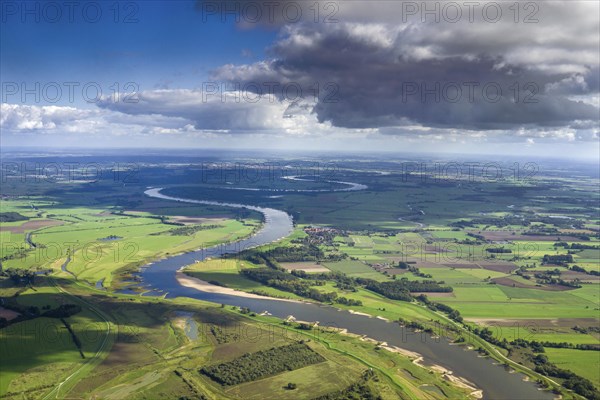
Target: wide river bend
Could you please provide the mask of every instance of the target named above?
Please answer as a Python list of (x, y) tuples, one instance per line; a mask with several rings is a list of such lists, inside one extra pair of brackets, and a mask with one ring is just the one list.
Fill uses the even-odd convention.
[(176, 272), (185, 266), (208, 258), (214, 258), (227, 254), (232, 254), (250, 248), (275, 242), (289, 235), (293, 229), (293, 222), (291, 216), (281, 210), (234, 203), (224, 203), (190, 199), (168, 196), (161, 193), (161, 188), (152, 188), (145, 191), (146, 196), (170, 201), (248, 209), (263, 213), (264, 223), (261, 229), (251, 237), (235, 242), (173, 256), (154, 262), (142, 268), (141, 276), (144, 283), (156, 291), (166, 293), (166, 297), (188, 297), (216, 303), (249, 308), (257, 312), (267, 311), (276, 317), (285, 318), (290, 315), (301, 321), (319, 321), (321, 326), (335, 326), (356, 334), (363, 335), (422, 355), (426, 365), (436, 364), (452, 371), (456, 375), (466, 379), (483, 391), (484, 399), (528, 400), (533, 399), (553, 399), (553, 394), (539, 390), (534, 383), (524, 381), (521, 373), (508, 373), (503, 366), (496, 364), (492, 359), (479, 357), (477, 352), (467, 350), (460, 346), (452, 345), (444, 338), (434, 339), (426, 335), (408, 330), (394, 323), (340, 310), (330, 306), (308, 303), (284, 301), (273, 299), (248, 298), (239, 296), (205, 292), (181, 285), (176, 278)]

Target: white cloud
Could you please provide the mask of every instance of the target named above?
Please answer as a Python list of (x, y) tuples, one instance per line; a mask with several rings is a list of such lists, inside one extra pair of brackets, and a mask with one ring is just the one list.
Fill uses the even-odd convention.
[(150, 115), (182, 119), (192, 123), (197, 130), (227, 130), (233, 132), (247, 132), (282, 129), (290, 126), (291, 122), (284, 118), (285, 113), (289, 105), (268, 94), (262, 95), (244, 91), (225, 91), (226, 87), (215, 86), (211, 84), (206, 91), (184, 89), (144, 91), (138, 93), (134, 102), (127, 102), (117, 101), (114, 97), (106, 98), (99, 102), (98, 106), (104, 109), (136, 116)]
[(76, 126), (94, 118), (98, 113), (94, 111), (82, 110), (72, 107), (50, 106), (39, 106), (19, 105), (3, 103), (0, 106), (0, 127), (9, 131), (30, 131), (34, 130), (46, 132), (54, 130), (60, 127), (64, 128)]

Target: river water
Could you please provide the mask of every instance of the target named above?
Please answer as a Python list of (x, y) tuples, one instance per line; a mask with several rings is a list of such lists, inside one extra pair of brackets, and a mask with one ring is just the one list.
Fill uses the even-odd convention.
[(157, 261), (144, 267), (141, 274), (144, 283), (153, 289), (153, 294), (167, 293), (167, 297), (188, 297), (216, 303), (249, 308), (256, 312), (268, 311), (274, 316), (282, 318), (292, 315), (297, 319), (303, 321), (319, 321), (321, 326), (333, 326), (346, 329), (350, 332), (362, 335), (421, 354), (426, 364), (438, 364), (450, 370), (456, 375), (466, 379), (483, 391), (484, 399), (528, 400), (533, 399), (553, 399), (553, 394), (539, 390), (535, 383), (523, 381), (524, 374), (516, 373), (509, 373), (500, 365), (496, 365), (492, 359), (479, 357), (477, 352), (465, 350), (462, 346), (450, 345), (445, 338), (434, 339), (426, 335), (403, 328), (397, 324), (340, 310), (330, 306), (277, 300), (249, 298), (222, 294), (204, 292), (180, 285), (175, 276), (176, 271), (187, 265), (209, 258), (215, 258), (225, 254), (233, 254), (246, 249), (274, 242), (289, 235), (293, 229), (292, 217), (280, 210), (240, 204), (188, 199), (169, 196), (160, 193), (161, 188), (153, 188), (144, 192), (148, 196), (170, 201), (248, 209), (262, 213), (265, 221), (261, 230), (252, 237), (235, 242), (174, 256)]

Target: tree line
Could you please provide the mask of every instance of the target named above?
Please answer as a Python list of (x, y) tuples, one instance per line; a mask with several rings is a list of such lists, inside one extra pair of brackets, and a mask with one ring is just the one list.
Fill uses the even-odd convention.
[(387, 298), (394, 300), (398, 300), (410, 302), (414, 300), (410, 293), (413, 292), (451, 292), (453, 291), (452, 287), (446, 286), (442, 286), (435, 281), (431, 280), (415, 281), (409, 281), (406, 277), (399, 280), (381, 282), (365, 278), (355, 278), (358, 283), (362, 285), (367, 289), (382, 295)]

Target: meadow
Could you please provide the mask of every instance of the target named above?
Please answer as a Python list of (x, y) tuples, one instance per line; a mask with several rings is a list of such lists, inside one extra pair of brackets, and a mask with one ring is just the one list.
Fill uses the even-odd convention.
[[(113, 279), (151, 261), (169, 255), (209, 247), (215, 244), (233, 241), (251, 234), (260, 226), (261, 221), (256, 219), (230, 219), (219, 217), (203, 218), (202, 223), (185, 225), (191, 227), (207, 228), (186, 234), (170, 234), (180, 227), (169, 223), (179, 215), (177, 208), (169, 210), (178, 213), (165, 218), (161, 215), (155, 215), (148, 212), (141, 213), (127, 212), (113, 214), (110, 210), (84, 207), (66, 208), (39, 202), (36, 206), (36, 212), (29, 221), (2, 226), (2, 256), (8, 258), (3, 263), (4, 268), (33, 269), (51, 269), (57, 272), (61, 270), (91, 285), (96, 285), (98, 281), (106, 288), (112, 287)], [(15, 233), (11, 231), (36, 221), (57, 221), (56, 225), (44, 226), (27, 232), (28, 237), (35, 247), (26, 242), (24, 233)], [(26, 201), (2, 200), (0, 205), (5, 209), (21, 211), (29, 206)], [(10, 258), (18, 250), (24, 251), (26, 256), (18, 258)]]
[[(61, 289), (49, 281), (40, 282), (40, 287), (23, 291), (18, 300), (21, 305), (55, 306), (65, 295), (64, 288), (108, 318), (112, 330), (108, 333), (101, 315), (87, 309), (69, 319), (74, 330), (82, 340), (85, 359), (81, 358), (68, 333), (57, 319), (37, 318), (12, 325), (2, 330), (3, 358), (0, 366), (3, 376), (0, 392), (7, 399), (42, 397), (46, 392), (73, 397), (95, 395), (113, 399), (132, 396), (136, 398), (197, 396), (239, 398), (280, 398), (288, 393), (287, 382), (296, 383), (298, 397), (308, 399), (345, 388), (355, 383), (369, 366), (376, 366), (378, 379), (369, 383), (384, 399), (419, 398), (435, 399), (444, 397), (423, 391), (421, 386), (438, 387), (440, 392), (459, 396), (463, 391), (449, 384), (440, 374), (431, 374), (401, 355), (377, 349), (375, 345), (358, 339), (329, 331), (325, 334), (297, 329), (273, 318), (243, 315), (237, 309), (184, 299), (166, 300), (120, 295), (108, 296), (100, 292), (93, 294), (87, 286), (66, 280), (60, 281)], [(198, 366), (230, 361), (247, 353), (299, 342), (303, 341), (324, 358), (325, 362), (278, 374), (251, 382), (225, 387), (217, 384), (197, 371)], [(80, 373), (77, 380), (63, 385), (59, 393), (53, 392), (56, 385), (75, 373)], [(112, 344), (109, 351), (96, 354), (105, 337), (110, 337)], [(186, 319), (194, 322), (195, 332), (192, 336), (185, 328)], [(96, 363), (92, 370), (81, 370), (88, 363)], [(244, 335), (252, 331), (252, 338)]]
[[(0, 277), (0, 299), (17, 303), (22, 311), (32, 307), (55, 309), (66, 302), (81, 305), (81, 311), (65, 319), (80, 342), (81, 354), (69, 330), (60, 319), (38, 316), (0, 328), (2, 352), (0, 394), (3, 398), (97, 397), (104, 398), (280, 398), (290, 396), (307, 399), (344, 389), (359, 381), (364, 371), (372, 367), (378, 376), (367, 385), (385, 399), (464, 398), (465, 392), (438, 374), (414, 364), (407, 356), (385, 350), (353, 336), (298, 329), (275, 319), (185, 298), (169, 299), (117, 292), (137, 284), (135, 273), (141, 265), (171, 255), (234, 240), (253, 234), (263, 223), (258, 213), (215, 206), (193, 206), (144, 197), (143, 191), (150, 186), (168, 186), (167, 193), (210, 200), (238, 202), (283, 209), (295, 218), (293, 235), (257, 251), (302, 246), (320, 251), (322, 259), (271, 260), (274, 268), (296, 272), (306, 267), (309, 275), (330, 272), (352, 279), (380, 282), (431, 280), (452, 288), (451, 292), (424, 292), (428, 299), (460, 312), (461, 323), (419, 301), (396, 301), (358, 285), (350, 289), (329, 278), (313, 289), (360, 302), (353, 305), (334, 303), (336, 307), (390, 320), (419, 324), (426, 329), (441, 324), (456, 327), (450, 339), (462, 339), (470, 346), (507, 357), (511, 351), (472, 334), (474, 329), (490, 328), (494, 340), (522, 340), (600, 347), (599, 323), (600, 293), (600, 248), (596, 177), (560, 168), (541, 174), (534, 180), (486, 179), (467, 180), (451, 177), (432, 179), (401, 173), (395, 164), (382, 161), (355, 163), (341, 162), (333, 178), (368, 185), (368, 190), (335, 192), (344, 185), (318, 182), (241, 181), (237, 184), (253, 189), (319, 189), (323, 192), (272, 192), (224, 189), (230, 183), (199, 180), (193, 167), (180, 169), (158, 166), (159, 162), (142, 166), (137, 182), (125, 183), (111, 179), (81, 182), (7, 180), (2, 189), (1, 214), (10, 220), (0, 223), (2, 270), (38, 272), (33, 285), (16, 284), (7, 277)], [(226, 388), (198, 372), (200, 366), (230, 361), (245, 354), (297, 342), (303, 340), (327, 361)], [(256, 282), (241, 274), (244, 269), (265, 268), (268, 264), (239, 257), (207, 260), (186, 266), (185, 274), (229, 288), (281, 298), (308, 301), (299, 295)], [(549, 361), (589, 380), (600, 390), (598, 351), (544, 347)], [(240, 340), (241, 330), (275, 327), (280, 335), (269, 341)], [(522, 368), (517, 362), (497, 358), (513, 368)], [(574, 393), (561, 389), (564, 398), (578, 398)], [(285, 388), (291, 381), (297, 389)], [(527, 359), (524, 367), (535, 367)], [(529, 371), (530, 378), (542, 379)]]

